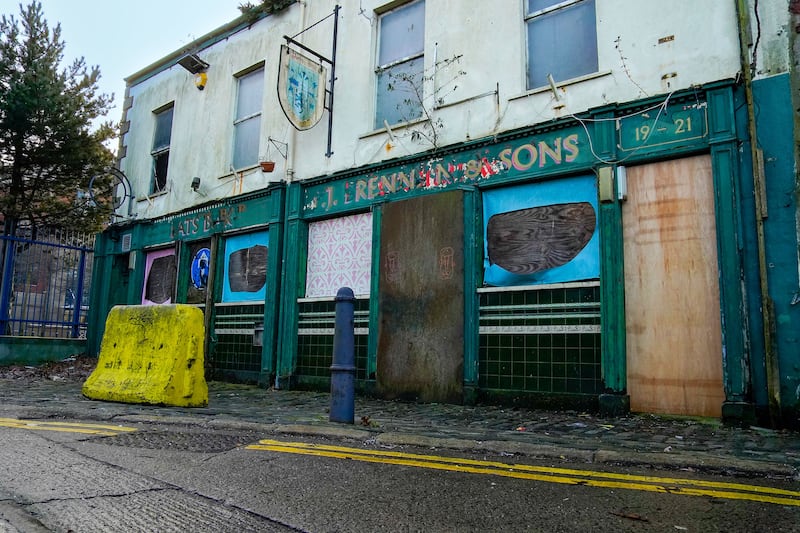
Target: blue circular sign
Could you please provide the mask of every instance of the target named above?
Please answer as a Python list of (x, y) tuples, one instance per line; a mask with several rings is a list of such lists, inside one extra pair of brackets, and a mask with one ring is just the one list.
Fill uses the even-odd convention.
[(208, 278), (210, 267), (210, 250), (207, 248), (199, 249), (192, 260), (191, 269), (191, 280), (194, 287), (198, 289), (205, 289), (208, 284)]

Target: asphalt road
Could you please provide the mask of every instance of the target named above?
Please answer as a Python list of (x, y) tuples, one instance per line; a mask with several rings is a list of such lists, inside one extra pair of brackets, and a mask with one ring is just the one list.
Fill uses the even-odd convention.
[(349, 532), (402, 531), (797, 531), (800, 526), (800, 489), (795, 481), (705, 476), (694, 472), (617, 469), (590, 470), (586, 464), (534, 460), (517, 456), (457, 453), (445, 450), (379, 446), (371, 442), (332, 441), (168, 424), (99, 425), (95, 423), (0, 421), (0, 531), (196, 531), (345, 531)]

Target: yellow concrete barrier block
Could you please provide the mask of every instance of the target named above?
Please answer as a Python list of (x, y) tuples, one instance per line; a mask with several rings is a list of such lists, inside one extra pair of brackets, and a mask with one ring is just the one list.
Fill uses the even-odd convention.
[(199, 407), (208, 405), (208, 390), (204, 375), (204, 360), (203, 356), (204, 328), (203, 314), (197, 307), (177, 304), (153, 306), (114, 306), (108, 315), (97, 366), (82, 387), (83, 395), (91, 399), (121, 402), (191, 407)]

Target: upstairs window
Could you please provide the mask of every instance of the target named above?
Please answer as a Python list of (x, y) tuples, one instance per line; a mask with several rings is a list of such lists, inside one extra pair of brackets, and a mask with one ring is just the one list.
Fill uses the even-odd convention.
[(234, 134), (233, 167), (238, 169), (258, 164), (258, 157), (264, 78), (264, 68), (262, 67), (237, 77), (238, 85), (236, 112), (234, 120)]
[(150, 193), (158, 193), (166, 189), (170, 147), (171, 141), (171, 133), (173, 118), (174, 104), (170, 103), (167, 107), (155, 112), (155, 130), (152, 150), (151, 155), (153, 160)]
[(418, 0), (395, 9), (380, 16), (379, 25), (378, 65), (376, 69), (377, 83), (376, 116), (375, 129), (384, 127), (384, 120), (391, 124), (413, 120), (422, 116), (422, 98), (424, 62), (424, 31), (425, 7), (424, 0)]
[(546, 86), (548, 82), (548, 73), (558, 82), (597, 72), (598, 66), (595, 0), (527, 0), (526, 17), (528, 44), (528, 89)]

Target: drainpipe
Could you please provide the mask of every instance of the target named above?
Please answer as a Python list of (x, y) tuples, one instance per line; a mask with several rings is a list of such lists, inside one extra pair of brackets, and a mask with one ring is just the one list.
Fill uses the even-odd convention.
[(768, 217), (766, 190), (762, 151), (758, 147), (752, 87), (753, 75), (751, 68), (749, 49), (751, 42), (749, 35), (749, 14), (747, 0), (737, 0), (736, 4), (740, 44), (741, 61), (748, 118), (748, 131), (750, 139), (753, 181), (756, 210), (756, 229), (763, 328), (769, 411), (772, 427), (781, 420), (780, 377), (779, 364), (774, 341), (774, 304), (769, 294), (769, 287), (764, 226), (764, 220)]

